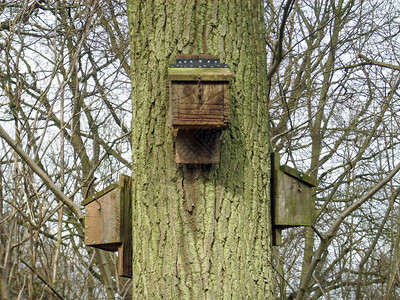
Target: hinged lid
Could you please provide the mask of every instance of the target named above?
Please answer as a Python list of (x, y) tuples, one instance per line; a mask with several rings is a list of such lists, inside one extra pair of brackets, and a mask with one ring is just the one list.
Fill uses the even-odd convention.
[(118, 185), (120, 184), (112, 184), (104, 189), (92, 195), (91, 195), (84, 200), (82, 201), (81, 205), (84, 206), (85, 206), (96, 200), (114, 189), (120, 186)]
[(312, 187), (316, 187), (317, 183), (315, 178), (308, 175), (295, 169), (285, 165), (281, 166), (280, 165), (280, 170), (285, 173), (300, 180), (305, 183)]
[(215, 57), (209, 56), (194, 55), (192, 56), (177, 56), (175, 64), (170, 64), (168, 70), (169, 80), (174, 81), (197, 81), (200, 79), (203, 81), (230, 81), (233, 76), (227, 64), (221, 64), (219, 59)]
[(220, 63), (220, 59), (216, 58), (204, 58), (197, 56), (192, 56), (194, 57), (181, 58), (177, 58), (175, 64), (170, 64), (169, 67), (174, 68), (228, 68), (230, 67), (226, 64), (222, 64)]

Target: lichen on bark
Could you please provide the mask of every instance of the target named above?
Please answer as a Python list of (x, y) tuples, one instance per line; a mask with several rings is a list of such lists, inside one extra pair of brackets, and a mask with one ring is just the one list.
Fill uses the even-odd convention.
[[(132, 102), (133, 208), (133, 298), (162, 299), (272, 299), (271, 230), (269, 186), (270, 170), (268, 139), (268, 124), (266, 72), (266, 47), (264, 39), (263, 1), (198, 0), (154, 1), (127, 0), (130, 27)], [(167, 68), (177, 54), (200, 54), (205, 51), (219, 57), (222, 62), (229, 64), (235, 76), (230, 85), (230, 124), (221, 136), (221, 161), (219, 165), (203, 166), (188, 166), (174, 164), (174, 134), (169, 125), (169, 112)]]

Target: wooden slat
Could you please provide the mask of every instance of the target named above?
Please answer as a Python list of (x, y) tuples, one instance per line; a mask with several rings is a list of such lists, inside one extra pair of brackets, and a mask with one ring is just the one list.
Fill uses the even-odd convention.
[(85, 227), (85, 241), (86, 245), (110, 251), (117, 251), (118, 246), (121, 242), (120, 233), (120, 220), (119, 216), (120, 212), (119, 194), (120, 192), (119, 188), (115, 188), (93, 201), (86, 205)]
[(315, 208), (315, 204), (312, 195), (312, 186), (314, 186), (313, 180), (304, 176), (300, 176), (300, 172), (292, 168), (285, 166), (280, 166), (279, 157), (279, 153), (274, 153), (271, 158), (272, 165), (271, 176), (272, 174), (271, 188), (272, 210), (272, 219), (273, 225), (282, 228), (301, 226), (309, 226), (313, 224)]
[(189, 110), (202, 112), (207, 113), (208, 110), (212, 111), (216, 110), (217, 111), (221, 111), (221, 113), (224, 109), (224, 107), (223, 103), (217, 103), (210, 101), (209, 101), (205, 103), (190, 103), (188, 102), (180, 104), (178, 110), (180, 112), (183, 110)]
[(230, 81), (233, 77), (232, 73), (229, 68), (168, 68), (168, 76), (170, 81), (198, 81), (200, 76), (203, 81)]
[(229, 84), (225, 83), (223, 84), (224, 100), (224, 122), (228, 123), (229, 121)]
[(201, 115), (217, 115), (221, 117), (223, 117), (223, 106), (219, 105), (206, 105), (202, 106), (206, 109), (199, 108), (201, 109), (197, 109), (198, 105), (186, 105), (179, 108), (179, 114), (183, 114), (196, 115), (196, 114)]
[(272, 232), (272, 245), (274, 246), (278, 246), (282, 245), (282, 228), (274, 226), (273, 225)]
[(171, 98), (170, 102), (171, 106), (171, 125), (178, 128), (194, 128), (197, 126), (204, 126), (209, 128), (214, 127), (222, 127), (226, 126), (229, 120), (229, 109), (227, 95), (229, 84), (226, 82), (202, 82), (200, 87), (202, 90), (202, 97), (199, 99), (199, 84), (196, 82), (173, 82), (171, 85)]
[(209, 115), (211, 114), (203, 115), (197, 114), (193, 115), (189, 114), (185, 114), (182, 118), (181, 116), (181, 122), (179, 123), (183, 124), (191, 121), (194, 122), (198, 121), (201, 122), (205, 122), (209, 121), (213, 123), (222, 123), (223, 121), (223, 116), (217, 115)]
[[(202, 122), (201, 120), (196, 120), (194, 121), (190, 120), (186, 121), (188, 122), (182, 122), (181, 121), (180, 126), (186, 130), (186, 128), (202, 129), (200, 128), (218, 128), (222, 127), (221, 124), (223, 122), (218, 121), (212, 122), (210, 120), (206, 120)], [(191, 126), (195, 126), (196, 127), (191, 127)]]
[(188, 119), (183, 120), (179, 123), (182, 125), (199, 124), (203, 124), (205, 125), (210, 124), (218, 127), (218, 124), (222, 123), (220, 119), (216, 119), (204, 118), (205, 119), (194, 118), (196, 119), (192, 118), (193, 119), (188, 118)]
[(317, 181), (315, 177), (312, 177), (295, 169), (285, 165), (284, 166), (280, 166), (280, 170), (286, 173), (287, 174), (292, 176), (306, 183), (312, 187), (314, 187), (317, 185)]
[(120, 188), (121, 192), (120, 196), (121, 214), (121, 222), (120, 226), (122, 246), (121, 244), (118, 248), (118, 272), (119, 276), (126, 277), (132, 277), (132, 212), (131, 189), (131, 177), (124, 175), (120, 175)]
[(223, 118), (223, 106), (219, 105), (204, 105), (200, 108), (199, 105), (191, 104), (193, 105), (187, 104), (189, 105), (182, 105), (179, 109), (179, 114), (189, 114), (196, 115), (194, 114), (203, 115), (209, 115), (207, 114), (214, 115), (218, 115)]
[(104, 189), (88, 197), (83, 201), (82, 201), (81, 205), (84, 206), (85, 206), (106, 194), (112, 190), (118, 187), (118, 184), (112, 184)]

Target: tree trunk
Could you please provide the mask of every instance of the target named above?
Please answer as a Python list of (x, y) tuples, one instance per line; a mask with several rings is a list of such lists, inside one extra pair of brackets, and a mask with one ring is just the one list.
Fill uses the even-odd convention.
[[(271, 260), (270, 175), (266, 71), (266, 47), (264, 35), (263, 1), (199, 0), (164, 1), (160, 2), (128, 0), (131, 46), (131, 71), (133, 114), (132, 118), (133, 186), (133, 299), (271, 299), (273, 287)], [(169, 95), (167, 73), (168, 64), (173, 63), (176, 54), (190, 54), (208, 53), (216, 56), (229, 65), (235, 77), (230, 85), (230, 124), (221, 136), (221, 163), (214, 165), (176, 165), (175, 160), (173, 131), (169, 126)]]

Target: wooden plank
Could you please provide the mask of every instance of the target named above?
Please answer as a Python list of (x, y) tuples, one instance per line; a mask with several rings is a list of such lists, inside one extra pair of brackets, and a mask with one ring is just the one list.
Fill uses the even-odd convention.
[(224, 117), (223, 113), (224, 109), (223, 105), (217, 104), (205, 104), (200, 106), (199, 104), (194, 104), (186, 103), (188, 104), (184, 104), (180, 105), (179, 110), (179, 115), (187, 113), (203, 115), (213, 114), (217, 114), (218, 115), (222, 118)]
[[(305, 177), (291, 175), (294, 173), (299, 174), (300, 172), (292, 168), (285, 166), (280, 166), (279, 157), (279, 153), (274, 153), (271, 158), (272, 166), (271, 173), (272, 177), (271, 186), (272, 217), (273, 225), (282, 228), (300, 226), (309, 226), (313, 224), (315, 208), (315, 204), (312, 195), (312, 185), (307, 181), (301, 179)], [(290, 173), (285, 172), (289, 170)]]
[(85, 241), (86, 245), (110, 251), (117, 251), (118, 246), (121, 242), (120, 233), (120, 220), (119, 216), (120, 212), (120, 204), (119, 202), (120, 192), (119, 188), (114, 188), (107, 193), (89, 203), (85, 208), (86, 209), (85, 224)]
[(228, 83), (224, 83), (223, 85), (224, 99), (224, 122), (229, 123), (229, 89), (229, 85)]
[(112, 184), (104, 189), (92, 195), (91, 195), (83, 201), (82, 201), (81, 205), (84, 206), (85, 206), (93, 201), (94, 201), (110, 191), (118, 187), (118, 184)]
[(229, 68), (174, 68), (168, 67), (168, 77), (170, 81), (198, 81), (200, 76), (202, 81), (230, 81), (233, 77), (232, 73)]
[(180, 124), (189, 123), (189, 125), (191, 121), (193, 123), (202, 122), (206, 122), (205, 125), (207, 125), (207, 123), (214, 124), (217, 126), (218, 124), (223, 122), (223, 118), (219, 115), (208, 115), (210, 114), (205, 115), (193, 114), (189, 113), (191, 114), (186, 114), (183, 116), (182, 116)]
[(224, 107), (223, 103), (218, 103), (217, 101), (213, 101), (209, 99), (205, 99), (210, 101), (205, 102), (200, 102), (196, 101), (190, 102), (192, 101), (186, 101), (186, 99), (181, 99), (183, 100), (179, 105), (178, 113), (179, 112), (180, 114), (182, 110), (187, 109), (194, 111), (192, 112), (197, 112), (205, 114), (207, 114), (209, 109), (211, 111), (216, 110), (220, 112), (221, 116), (223, 116), (222, 113), (224, 109)]
[(195, 130), (204, 129), (220, 129), (224, 127), (219, 123), (220, 122), (213, 124), (210, 125), (210, 122), (201, 122), (198, 121), (194, 122), (187, 122), (186, 124), (184, 123), (179, 127), (185, 129), (178, 129), (181, 130), (188, 130), (197, 129)]
[(273, 225), (277, 225), (279, 220), (279, 213), (278, 215), (279, 207), (279, 201), (278, 203), (279, 195), (279, 173), (280, 157), (279, 153), (276, 152), (271, 154), (271, 187), (270, 191), (271, 193), (271, 205), (272, 219), (272, 223)]
[(210, 116), (210, 118), (219, 118), (222, 122), (224, 118), (223, 111), (223, 107), (221, 106), (211, 106), (213, 105), (207, 106), (207, 105), (200, 109), (196, 109), (196, 106), (187, 105), (187, 106), (182, 107), (179, 111), (179, 119), (181, 120), (187, 118), (185, 117), (190, 117), (194, 118), (198, 115), (200, 119), (205, 117)]
[(280, 166), (280, 170), (286, 173), (287, 174), (292, 176), (304, 182), (313, 187), (315, 187), (317, 184), (317, 179), (306, 174), (288, 166), (284, 165), (285, 166)]
[(221, 113), (224, 109), (224, 106), (223, 99), (219, 99), (215, 98), (205, 98), (200, 102), (197, 98), (196, 100), (192, 99), (182, 98), (182, 100), (179, 104), (179, 111), (182, 109), (188, 108), (194, 110), (202, 111), (203, 113), (207, 113), (207, 110), (211, 110), (216, 109), (221, 110)]
[(186, 115), (184, 119), (181, 120), (180, 124), (182, 125), (186, 124), (187, 125), (201, 124), (206, 125), (215, 125), (213, 126), (218, 127), (222, 126), (223, 121), (221, 117), (217, 116), (212, 117), (208, 115), (204, 116), (194, 115), (195, 116)]
[(282, 245), (282, 233), (281, 235), (282, 228), (274, 226), (273, 225), (272, 232), (272, 245), (274, 246), (278, 246)]
[(203, 105), (207, 108), (204, 110), (197, 110), (197, 105), (193, 105), (187, 104), (189, 105), (182, 105), (179, 110), (180, 115), (181, 114), (188, 115), (196, 115), (205, 116), (209, 115), (212, 116), (214, 115), (220, 117), (218, 118), (223, 118), (223, 113), (222, 115), (223, 110), (223, 106), (219, 105), (211, 105), (213, 104), (207, 105)]
[(311, 193), (312, 191), (310, 186), (302, 181), (285, 173), (280, 171), (281, 175), (278, 182), (280, 191), (278, 201), (278, 208), (276, 211), (277, 215), (275, 219), (277, 225), (286, 226), (309, 226), (313, 224), (314, 212), (314, 205)]
[(120, 175), (120, 183), (119, 183), (121, 192), (120, 197), (121, 214), (121, 219), (120, 228), (122, 245), (118, 246), (118, 272), (119, 276), (126, 277), (132, 277), (132, 212), (131, 189), (131, 177), (124, 175)]
[(220, 137), (221, 131), (213, 129), (194, 129), (192, 130), (179, 130), (175, 141), (176, 159), (176, 163), (185, 164), (215, 164), (220, 162)]
[(222, 126), (223, 122), (223, 121), (220, 117), (216, 117), (206, 116), (204, 117), (196, 115), (194, 116), (187, 115), (184, 119), (180, 120), (179, 125), (181, 125), (181, 127), (184, 127), (184, 125), (193, 125), (198, 124), (209, 125), (217, 127)]
[(171, 125), (178, 128), (193, 128), (197, 125), (209, 128), (214, 127), (222, 127), (227, 126), (229, 113), (228, 99), (224, 99), (227, 94), (223, 87), (229, 86), (223, 82), (205, 82), (201, 84), (202, 96), (199, 98), (199, 84), (194, 82), (177, 82), (172, 84), (171, 101)]
[[(183, 124), (182, 128), (186, 128), (184, 130), (191, 130), (195, 129), (197, 130), (202, 129), (206, 130), (207, 129), (214, 129), (212, 128), (218, 129), (223, 128), (217, 123), (214, 125), (210, 125), (210, 122), (201, 122), (197, 121), (195, 122), (187, 122), (187, 124)], [(180, 129), (178, 130), (182, 130), (183, 129)]]

